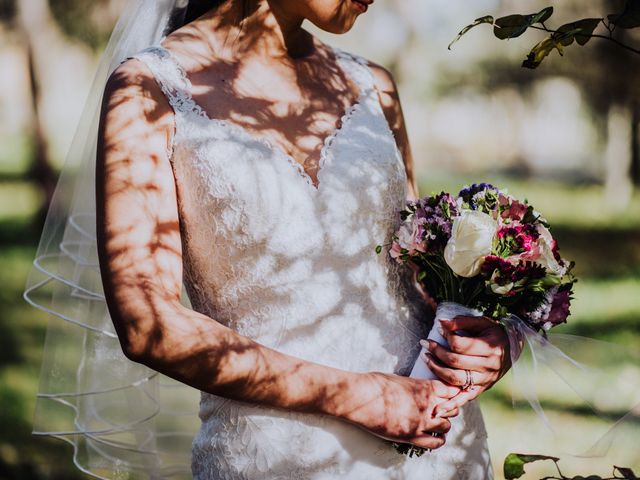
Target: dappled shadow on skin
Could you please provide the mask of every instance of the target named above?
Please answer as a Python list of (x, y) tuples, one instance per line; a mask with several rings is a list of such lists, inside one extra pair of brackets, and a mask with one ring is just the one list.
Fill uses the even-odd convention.
[[(261, 63), (255, 60), (244, 62), (244, 52), (236, 52), (233, 59), (222, 59), (208, 45), (202, 31), (191, 24), (168, 36), (163, 45), (172, 52), (193, 85), (193, 98), (204, 110), (209, 118), (227, 121), (242, 128), (253, 137), (266, 140), (292, 157), (302, 166), (316, 185), (321, 151), (325, 140), (341, 125), (343, 114), (359, 100), (358, 87), (340, 67), (334, 52), (323, 44), (306, 39), (301, 52), (296, 52), (297, 57), (271, 58), (266, 51)], [(243, 49), (264, 48), (259, 38), (272, 33), (264, 33), (264, 29), (250, 31), (243, 29), (238, 39), (231, 34), (228, 43), (230, 50), (241, 44)], [(253, 18), (254, 22), (262, 22), (263, 18)], [(258, 12), (258, 16), (267, 14)]]

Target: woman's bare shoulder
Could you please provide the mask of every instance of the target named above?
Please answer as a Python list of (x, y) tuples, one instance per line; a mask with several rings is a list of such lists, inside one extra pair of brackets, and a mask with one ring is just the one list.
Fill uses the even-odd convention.
[(105, 85), (103, 100), (103, 114), (111, 113), (120, 116), (124, 116), (141, 124), (147, 124), (154, 129), (170, 127), (169, 117), (172, 111), (167, 99), (153, 74), (147, 65), (142, 61), (134, 57), (123, 62), (112, 72)]

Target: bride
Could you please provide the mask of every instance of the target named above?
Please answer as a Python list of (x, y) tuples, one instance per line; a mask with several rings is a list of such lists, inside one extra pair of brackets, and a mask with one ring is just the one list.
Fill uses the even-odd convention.
[[(452, 352), (431, 343), (427, 362), (443, 381), (421, 380), (407, 377), (427, 332), (423, 317), (429, 312), (410, 281), (383, 255), (375, 255), (375, 246), (388, 240), (396, 225), (396, 213), (408, 198), (416, 198), (411, 155), (397, 90), (390, 72), (360, 57), (329, 46), (300, 27), (304, 19), (331, 33), (346, 33), (374, 0), (192, 0), (186, 7), (184, 20), (159, 42), (131, 56), (112, 73), (104, 91), (97, 146), (96, 183), (97, 243), (104, 296), (124, 354), (130, 359), (201, 391), (200, 429), (192, 444), (192, 472), (195, 479), (483, 479), (492, 477), (485, 427), (475, 397), (492, 386), (508, 368), (508, 341), (500, 327), (487, 320), (460, 336), (455, 335), (465, 319), (455, 319), (445, 330)], [(420, 457), (399, 455), (390, 441), (431, 449)], [(184, 282), (192, 308), (180, 302)], [(463, 389), (471, 374), (473, 389)]]

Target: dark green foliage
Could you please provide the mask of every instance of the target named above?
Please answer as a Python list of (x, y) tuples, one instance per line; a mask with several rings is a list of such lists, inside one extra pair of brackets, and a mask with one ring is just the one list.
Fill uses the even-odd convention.
[(608, 15), (608, 20), (613, 24), (621, 28), (627, 29), (640, 27), (640, 0), (627, 0), (625, 7), (622, 13)]
[(535, 14), (523, 15), (515, 14), (496, 19), (494, 26), (494, 35), (500, 39), (506, 39), (518, 37), (525, 33), (530, 27), (538, 23), (543, 23), (550, 18), (553, 13), (553, 7), (548, 7)]
[[(640, 50), (625, 44), (614, 36), (615, 28), (630, 29), (640, 27), (640, 0), (627, 0), (624, 10), (620, 13), (607, 15), (607, 18), (586, 18), (566, 23), (555, 30), (547, 27), (545, 23), (553, 14), (553, 7), (547, 7), (535, 14), (514, 14), (494, 19), (494, 16), (485, 16), (477, 19), (471, 24), (462, 29), (449, 46), (449, 48), (471, 29), (478, 25), (485, 24), (493, 24), (493, 32), (495, 37), (502, 40), (515, 38), (520, 36), (530, 29), (542, 30), (550, 34), (533, 47), (521, 65), (526, 68), (533, 69), (537, 68), (548, 55), (554, 50), (563, 55), (563, 48), (575, 43), (581, 46), (585, 45), (594, 37), (608, 40), (625, 49), (640, 55)], [(607, 31), (607, 35), (594, 33), (598, 26), (603, 26)]]
[(560, 458), (541, 455), (528, 455), (512, 453), (505, 458), (503, 470), (504, 470), (504, 475), (506, 480), (513, 480), (522, 477), (525, 473), (524, 466), (529, 463), (544, 460), (551, 460), (557, 464)]
[(553, 461), (559, 476), (545, 476), (543, 480), (638, 480), (632, 469), (628, 468), (613, 466), (613, 476), (605, 478), (598, 475), (593, 475), (583, 476), (579, 475), (570, 477), (565, 476), (561, 471), (559, 467), (560, 458), (542, 455), (531, 455), (512, 453), (505, 458), (503, 469), (505, 480), (514, 480), (522, 477), (526, 473), (524, 468), (526, 464), (546, 460)]

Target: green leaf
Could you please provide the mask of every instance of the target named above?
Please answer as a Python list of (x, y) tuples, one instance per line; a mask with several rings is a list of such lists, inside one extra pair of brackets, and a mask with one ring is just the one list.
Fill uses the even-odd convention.
[[(575, 39), (579, 45), (584, 45), (592, 38), (591, 36), (602, 20), (601, 18), (588, 18), (565, 24), (558, 28), (557, 31), (567, 35), (570, 31), (574, 33), (567, 38), (567, 43), (562, 42), (564, 46), (570, 45), (573, 41)], [(569, 37), (571, 41), (568, 41)]]
[(476, 19), (472, 24), (468, 25), (461, 30), (453, 41), (449, 44), (448, 49), (450, 50), (453, 44), (457, 42), (464, 35), (470, 30), (475, 27), (482, 24), (493, 24), (494, 20), (493, 16), (487, 15), (489, 16), (484, 16)]
[(524, 467), (526, 464), (542, 460), (551, 460), (554, 462), (558, 462), (559, 458), (541, 455), (528, 455), (512, 453), (505, 458), (504, 465), (504, 475), (506, 480), (513, 480), (522, 477), (525, 473)]
[(622, 13), (608, 15), (609, 21), (618, 27), (628, 29), (640, 27), (640, 0), (627, 0), (625, 7)]
[(552, 16), (553, 12), (553, 7), (547, 7), (537, 13), (525, 15), (516, 14), (510, 15), (496, 19), (494, 25), (494, 34), (497, 38), (502, 39), (516, 38), (523, 34), (530, 27), (537, 23), (542, 23)]
[(614, 466), (614, 474), (615, 476), (617, 472), (618, 473), (623, 476), (621, 478), (625, 479), (626, 480), (638, 480), (638, 478), (635, 474), (632, 469), (624, 467), (620, 467)]
[(534, 22), (532, 23), (543, 23), (551, 17), (554, 11), (553, 7), (546, 7), (537, 14), (536, 13), (536, 18)]

